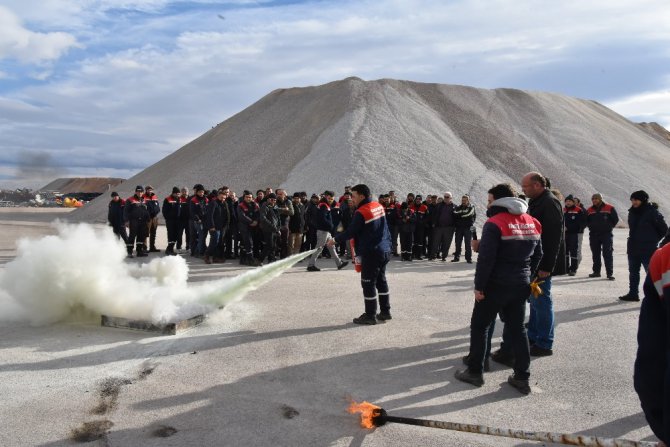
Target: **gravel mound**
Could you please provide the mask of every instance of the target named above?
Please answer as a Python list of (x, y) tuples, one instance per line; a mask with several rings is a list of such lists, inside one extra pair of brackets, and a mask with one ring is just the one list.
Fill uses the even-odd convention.
[[(240, 194), (244, 188), (253, 189), (282, 186), (290, 191), (321, 192), (325, 189), (342, 190), (345, 184), (367, 183), (376, 194), (393, 189), (402, 195), (408, 192), (470, 194), (480, 203), (484, 200), (486, 191), (494, 182), (507, 181), (517, 184), (525, 172), (537, 170), (548, 176), (555, 188), (589, 201), (592, 192), (599, 192), (625, 216), (631, 191), (645, 189), (664, 211), (670, 204), (664, 187), (670, 167), (669, 144), (597, 102), (548, 93), (505, 89), (488, 90), (456, 85), (430, 84), (385, 79), (373, 81), (349, 78), (320, 86), (276, 90), (117, 187), (122, 196), (130, 196), (136, 184), (152, 184), (162, 198), (169, 193), (173, 185), (190, 187), (201, 182), (208, 188), (228, 185)], [(105, 221), (108, 198), (102, 197), (70, 215), (74, 220)]]

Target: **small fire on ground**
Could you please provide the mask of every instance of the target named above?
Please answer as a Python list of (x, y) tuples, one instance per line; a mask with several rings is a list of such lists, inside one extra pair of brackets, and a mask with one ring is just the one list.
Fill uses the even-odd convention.
[(379, 416), (381, 407), (377, 406), (366, 401), (359, 403), (355, 402), (351, 402), (347, 410), (350, 414), (361, 413), (361, 417), (360, 424), (363, 428), (371, 429), (376, 426), (373, 419), (375, 416)]

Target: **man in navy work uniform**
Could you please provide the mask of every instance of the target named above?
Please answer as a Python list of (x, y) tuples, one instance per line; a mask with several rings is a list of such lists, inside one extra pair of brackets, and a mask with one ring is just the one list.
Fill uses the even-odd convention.
[[(386, 266), (391, 256), (392, 242), (386, 221), (384, 208), (380, 203), (372, 201), (370, 188), (362, 183), (352, 187), (352, 200), (357, 208), (347, 229), (328, 241), (328, 245), (332, 247), (336, 243), (342, 243), (353, 238), (356, 256), (360, 258), (361, 268), (361, 281), (365, 303), (365, 312), (359, 317), (353, 319), (354, 324), (362, 324), (371, 325), (391, 319), (389, 289), (386, 277)], [(379, 302), (380, 313), (376, 315), (377, 309), (377, 294)]]

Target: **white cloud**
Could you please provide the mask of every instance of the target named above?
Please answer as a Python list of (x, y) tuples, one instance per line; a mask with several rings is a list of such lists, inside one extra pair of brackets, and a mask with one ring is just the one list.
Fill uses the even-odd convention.
[(0, 6), (0, 28), (2, 32), (0, 36), (0, 60), (6, 58), (16, 59), (24, 63), (36, 63), (55, 60), (59, 58), (70, 48), (78, 45), (75, 37), (68, 33), (60, 32), (39, 33), (28, 30), (21, 23), (18, 17), (5, 7)]
[(637, 121), (656, 122), (670, 131), (670, 86), (662, 90), (642, 93), (623, 98), (618, 99), (605, 103), (606, 106), (625, 116), (632, 117)]
[[(37, 61), (53, 60), (75, 45), (86, 45), (85, 57), (52, 74), (50, 68), (34, 70), (33, 78), (49, 80), (6, 93), (5, 104), (0, 99), (0, 111), (10, 109), (1, 121), (4, 142), (0, 142), (0, 152), (14, 153), (24, 144), (35, 150), (56, 149), (74, 160), (88, 159), (82, 173), (96, 163), (135, 173), (139, 164), (149, 165), (276, 88), (318, 84), (355, 75), (366, 79), (391, 78), (492, 87), (526, 88), (523, 82), (509, 83), (543, 66), (559, 67), (564, 61), (578, 66), (589, 62), (574, 58), (577, 51), (602, 45), (635, 42), (656, 53), (670, 49), (670, 11), (665, 0), (616, 0), (572, 1), (548, 3), (537, 0), (501, 1), (466, 0), (447, 2), (437, 0), (320, 2), (271, 7), (255, 0), (226, 2), (225, 21), (219, 19), (215, 8), (185, 10), (176, 15), (164, 12), (169, 0), (5, 0), (15, 15), (0, 7), (0, 20), (7, 20), (9, 33), (0, 25), (0, 56), (8, 57), (7, 35), (27, 48), (43, 46), (41, 51), (23, 51), (21, 56), (38, 55)], [(659, 115), (670, 107), (660, 99), (637, 95), (607, 104), (628, 117), (648, 113)], [(138, 17), (118, 13), (123, 7), (146, 12)], [(6, 101), (29, 105), (29, 109), (11, 108)], [(251, 8), (229, 9), (233, 3), (255, 6)], [(9, 78), (17, 74), (2, 66)], [(621, 92), (611, 92), (608, 98), (618, 98)], [(548, 83), (546, 90), (562, 91)]]

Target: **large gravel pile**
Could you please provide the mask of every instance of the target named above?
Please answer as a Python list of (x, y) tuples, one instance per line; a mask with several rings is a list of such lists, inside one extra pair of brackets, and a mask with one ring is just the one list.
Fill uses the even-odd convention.
[[(603, 192), (606, 201), (614, 204), (625, 218), (631, 191), (644, 188), (666, 211), (670, 203), (665, 186), (670, 168), (669, 145), (599, 103), (555, 94), (505, 89), (488, 90), (462, 86), (391, 80), (363, 81), (356, 77), (320, 86), (277, 90), (117, 187), (122, 196), (130, 196), (136, 184), (152, 184), (162, 198), (169, 193), (173, 185), (191, 187), (198, 182), (209, 188), (229, 185), (239, 194), (243, 190), (282, 186), (290, 191), (322, 192), (325, 188), (340, 192), (345, 184), (368, 183), (376, 194), (392, 189), (403, 195), (408, 192), (470, 194), (482, 201), (488, 188), (498, 181), (510, 181), (517, 184), (524, 173), (536, 169), (551, 178), (554, 187), (588, 200), (593, 192)], [(71, 215), (77, 220), (96, 221), (105, 220), (108, 197), (102, 197)]]

